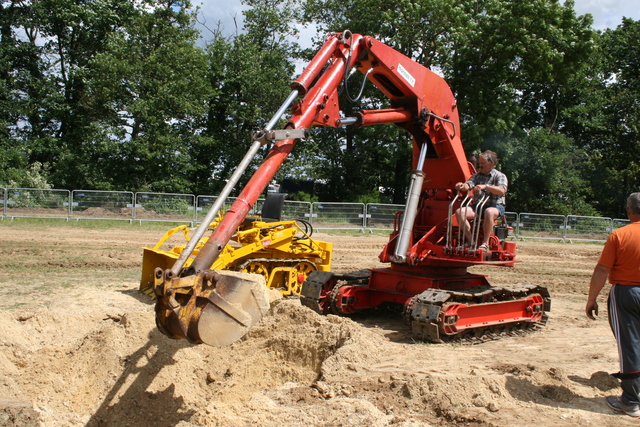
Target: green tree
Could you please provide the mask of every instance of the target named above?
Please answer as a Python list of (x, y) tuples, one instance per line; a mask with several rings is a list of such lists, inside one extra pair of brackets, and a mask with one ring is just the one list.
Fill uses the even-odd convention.
[(205, 79), (206, 56), (195, 44), (198, 34), (193, 28), (194, 12), (188, 2), (153, 0), (135, 3), (124, 0), (105, 0), (86, 2), (75, 0), (47, 0), (33, 3), (3, 2), (3, 19), (1, 54), (8, 59), (1, 70), (0, 106), (10, 120), (0, 124), (0, 130), (5, 130), (0, 143), (18, 148), (4, 153), (0, 161), (12, 161), (24, 169), (36, 162), (49, 170), (51, 182), (58, 188), (86, 188), (130, 190), (179, 191), (190, 188), (184, 173), (189, 165), (187, 151), (197, 131), (192, 124), (205, 110), (208, 87)]
[[(18, 124), (28, 121), (29, 104), (32, 102), (24, 80), (28, 81), (31, 73), (41, 77), (39, 70), (39, 50), (33, 41), (35, 37), (34, 32), (30, 30), (31, 17), (29, 4), (17, 1), (4, 1), (0, 2), (0, 186), (8, 186), (10, 182), (20, 182), (20, 177), (24, 175), (28, 168), (29, 158), (28, 136), (23, 133), (23, 127)], [(18, 35), (22, 32), (23, 36)]]
[[(252, 0), (247, 3), (254, 7), (245, 13), (245, 33), (226, 39), (217, 33), (207, 47), (209, 68), (206, 76), (213, 91), (208, 100), (208, 110), (203, 135), (207, 140), (190, 152), (196, 166), (191, 176), (197, 190), (217, 194), (221, 189), (247, 151), (252, 141), (250, 132), (264, 128), (291, 91), (289, 87), (294, 71), (291, 55), (299, 49), (297, 45), (289, 41), (288, 37), (295, 32), (290, 19), (292, 11), (290, 1)], [(237, 187), (239, 190), (270, 148), (266, 146), (259, 154)], [(280, 178), (286, 176), (292, 166), (287, 164), (279, 173)], [(296, 151), (301, 152), (299, 143)], [(277, 126), (285, 125), (283, 120)]]
[(469, 152), (479, 148), (483, 141), (495, 133), (509, 134), (531, 126), (558, 126), (558, 109), (562, 105), (563, 89), (576, 77), (590, 54), (594, 33), (590, 26), (592, 21), (589, 15), (576, 17), (571, 0), (562, 5), (556, 0), (529, 2), (510, 0), (473, 0), (457, 1), (413, 0), (401, 1), (379, 0), (350, 0), (337, 2), (333, 0), (307, 0), (305, 19), (318, 24), (320, 31), (341, 31), (346, 28), (354, 32), (372, 35), (418, 62), (443, 74), (456, 96), (464, 124), (462, 135)]
[(589, 187), (584, 178), (589, 167), (588, 157), (584, 151), (576, 148), (571, 139), (557, 132), (541, 128), (529, 130), (524, 136), (512, 141), (512, 145), (502, 148), (501, 170), (507, 175), (509, 182), (507, 201), (509, 211), (522, 212), (585, 215), (596, 215), (597, 211), (587, 203)]
[(106, 106), (101, 117), (93, 122), (95, 139), (89, 141), (90, 147), (87, 151), (102, 174), (91, 186), (106, 185), (112, 188), (121, 189), (173, 192), (186, 192), (192, 190), (189, 174), (193, 167), (190, 151), (201, 142), (199, 137), (201, 118), (206, 112), (206, 105), (211, 89), (206, 79), (207, 56), (195, 43), (199, 34), (193, 29), (194, 12), (188, 10), (190, 4), (150, 0), (145, 6), (136, 9), (124, 26), (124, 31), (111, 33), (104, 52), (94, 57), (90, 63), (91, 74), (90, 89), (92, 104), (96, 109)]
[(505, 0), (465, 1), (465, 19), (452, 36), (453, 42), (447, 60), (442, 65), (445, 76), (454, 90), (464, 122), (463, 139), (468, 149), (480, 148), (485, 140), (495, 134), (505, 135), (518, 134), (524, 129), (541, 126), (551, 129), (559, 129), (561, 110), (570, 101), (565, 96), (566, 87), (576, 83), (571, 80), (584, 77), (581, 71), (590, 53), (593, 35), (590, 16), (576, 17), (572, 2), (566, 2), (564, 6), (556, 0), (525, 2)]
[(29, 66), (23, 67), (19, 75), (20, 89), (25, 95), (27, 102), (23, 111), (24, 119), (20, 129), (22, 136), (28, 144), (29, 163), (38, 162), (50, 166), (52, 182), (59, 188), (76, 188), (83, 184), (92, 184), (91, 178), (98, 178), (94, 165), (87, 156), (93, 151), (92, 139), (93, 122), (104, 113), (104, 108), (97, 109), (92, 105), (87, 83), (90, 77), (90, 62), (94, 56), (104, 51), (108, 36), (122, 25), (131, 9), (130, 2), (118, 0), (91, 2), (81, 2), (72, 0), (34, 2), (29, 6), (30, 18), (23, 20), (23, 31), (30, 36), (25, 47), (31, 53)]
[(617, 28), (606, 30), (599, 39), (600, 55), (594, 56), (592, 66), (599, 78), (583, 95), (584, 107), (575, 113), (584, 129), (581, 135), (581, 146), (591, 154), (594, 170), (591, 176), (591, 186), (593, 193), (593, 202), (599, 211), (606, 215), (616, 217), (625, 217), (624, 207), (626, 199), (631, 192), (639, 191), (640, 185), (640, 107), (637, 102), (640, 97), (640, 74), (638, 60), (640, 56), (640, 22), (625, 18)]
[[(594, 34), (589, 16), (576, 17), (571, 1), (562, 5), (556, 0), (525, 2), (510, 0), (475, 0), (455, 1), (413, 0), (401, 1), (379, 0), (307, 0), (305, 20), (318, 24), (321, 32), (349, 30), (374, 36), (402, 53), (444, 75), (456, 97), (462, 121), (461, 133), (467, 152), (491, 148), (499, 151), (500, 146), (525, 135), (528, 129), (540, 127), (559, 130), (565, 125), (563, 111), (578, 102), (571, 89), (585, 80), (585, 62), (590, 54)], [(366, 97), (371, 105), (384, 105), (387, 101), (368, 91)], [(395, 136), (378, 134), (378, 140), (393, 140)], [(354, 158), (347, 143), (345, 158)], [(364, 173), (355, 182), (368, 182)], [(391, 158), (394, 151), (386, 151)], [(363, 171), (371, 170), (362, 166)]]

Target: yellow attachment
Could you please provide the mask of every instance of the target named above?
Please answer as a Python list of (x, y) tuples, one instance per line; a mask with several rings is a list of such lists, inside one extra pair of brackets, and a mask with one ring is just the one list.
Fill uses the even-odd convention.
[[(221, 252), (219, 258), (211, 265), (211, 270), (228, 270), (259, 274), (264, 277), (267, 287), (277, 289), (284, 295), (299, 295), (302, 283), (310, 273), (316, 270), (329, 271), (331, 266), (332, 244), (328, 242), (313, 240), (299, 227), (296, 221), (265, 222), (257, 220), (246, 226), (240, 228)], [(143, 248), (143, 264), (140, 288), (144, 293), (153, 294), (154, 274), (155, 268), (170, 269), (187, 244), (177, 246), (169, 250), (164, 250), (160, 247), (178, 231), (182, 231), (187, 242), (190, 240), (187, 226), (180, 226), (168, 231), (153, 248)], [(191, 257), (196, 256), (208, 238), (203, 238), (195, 247)], [(194, 258), (190, 258), (185, 262), (185, 267), (190, 265)], [(217, 222), (213, 222), (212, 227), (217, 226)]]

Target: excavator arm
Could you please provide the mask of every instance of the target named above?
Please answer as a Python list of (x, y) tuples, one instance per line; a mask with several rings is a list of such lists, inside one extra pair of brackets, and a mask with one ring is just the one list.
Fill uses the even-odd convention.
[[(265, 295), (239, 279), (223, 277), (209, 270), (298, 141), (306, 136), (311, 127), (366, 126), (393, 122), (413, 136), (413, 177), (403, 225), (388, 258), (395, 262), (406, 262), (414, 239), (412, 227), (419, 210), (420, 194), (426, 191), (452, 191), (456, 182), (468, 180), (473, 171), (466, 158), (460, 138), (460, 125), (456, 102), (450, 89), (443, 78), (376, 39), (346, 31), (328, 35), (324, 44), (298, 78), (291, 83), (292, 92), (264, 130), (255, 133), (251, 148), (192, 238), (193, 245), (187, 246), (171, 269), (155, 271), (154, 290), (157, 297), (156, 317), (159, 328), (169, 336), (215, 345), (226, 345), (244, 335), (260, 318), (268, 306)], [(349, 74), (355, 67), (389, 99), (389, 108), (377, 110), (364, 110), (351, 117), (343, 117), (340, 106), (339, 88), (346, 85)], [(185, 268), (185, 262), (202, 236), (253, 157), (263, 145), (272, 141), (273, 145), (267, 156), (248, 182), (190, 265)], [(292, 114), (284, 129), (274, 130), (275, 124), (291, 105)], [(428, 171), (428, 180), (423, 179)]]

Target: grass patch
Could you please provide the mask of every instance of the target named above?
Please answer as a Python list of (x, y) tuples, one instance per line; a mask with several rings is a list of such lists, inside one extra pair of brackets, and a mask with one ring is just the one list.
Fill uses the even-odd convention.
[(84, 219), (48, 218), (3, 218), (0, 222), (0, 227), (42, 227), (61, 226), (96, 229), (107, 229), (114, 228), (144, 230), (165, 230), (187, 223), (183, 221), (142, 221), (136, 220), (131, 222), (128, 220), (110, 220)]

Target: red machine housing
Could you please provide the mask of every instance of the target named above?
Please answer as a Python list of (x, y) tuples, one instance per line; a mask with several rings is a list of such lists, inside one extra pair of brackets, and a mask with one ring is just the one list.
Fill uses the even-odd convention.
[[(461, 291), (491, 288), (485, 276), (467, 273), (467, 268), (474, 265), (514, 266), (517, 244), (491, 235), (489, 252), (465, 248), (456, 238), (458, 227), (451, 213), (461, 205), (454, 184), (468, 180), (475, 171), (474, 166), (467, 161), (461, 140), (460, 124), (456, 101), (447, 83), (438, 75), (376, 39), (347, 32), (329, 34), (324, 45), (302, 73), (292, 84), (292, 89), (304, 97), (294, 104), (286, 129), (307, 129), (313, 126), (338, 127), (348, 123), (358, 126), (394, 123), (412, 135), (414, 176), (420, 184), (404, 212), (399, 212), (389, 241), (380, 254), (380, 261), (391, 263), (389, 268), (371, 270), (368, 276), (358, 278), (355, 282), (325, 275), (314, 285), (312, 280), (303, 287), (303, 301), (321, 312), (352, 313), (390, 303), (409, 307), (413, 298), (427, 290)], [(540, 322), (549, 306), (547, 296), (529, 292), (517, 297), (498, 298), (490, 292), (492, 296), (470, 303), (442, 303), (439, 324), (440, 334), (453, 335), (462, 330), (503, 323)], [(275, 143), (267, 157), (241, 192), (194, 262), (194, 270), (206, 268), (235, 231), (298, 141), (294, 139), (284, 139)], [(390, 108), (360, 111), (356, 117), (345, 119), (341, 114), (338, 90), (348, 72), (355, 67), (389, 99)], [(398, 256), (398, 242), (403, 239), (407, 249)], [(406, 226), (403, 222), (410, 210), (413, 220)]]

